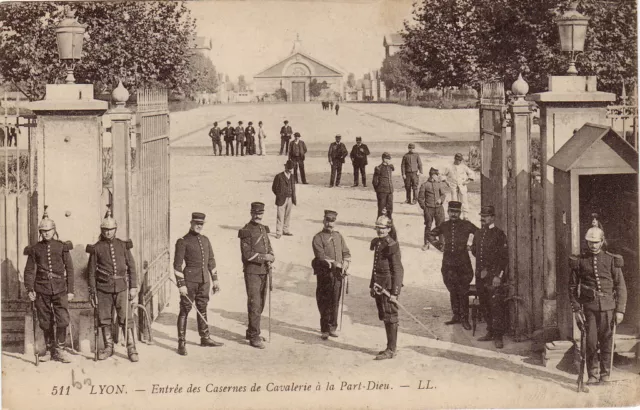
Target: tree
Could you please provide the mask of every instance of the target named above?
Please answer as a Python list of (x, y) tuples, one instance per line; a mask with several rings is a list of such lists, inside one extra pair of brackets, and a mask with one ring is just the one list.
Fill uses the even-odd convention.
[(247, 84), (244, 75), (240, 75), (238, 78), (238, 84), (237, 82), (238, 91), (243, 92), (245, 92), (247, 89)]
[(278, 88), (273, 94), (277, 101), (287, 101), (287, 93), (285, 89), (281, 88)]
[(353, 73), (349, 73), (347, 79), (347, 86), (351, 88), (355, 88), (356, 87), (356, 83), (355, 74)]
[(414, 73), (415, 69), (411, 64), (404, 56), (402, 52), (401, 52), (385, 57), (380, 73), (381, 78), (388, 90), (392, 90), (397, 92), (404, 91), (406, 92), (408, 97), (411, 93), (411, 90), (416, 87), (414, 79)]
[(219, 84), (217, 71), (211, 60), (199, 52), (194, 52), (189, 58), (189, 62), (191, 66), (191, 70), (194, 77), (192, 87), (194, 91), (213, 93), (217, 92)]
[(314, 78), (310, 81), (309, 86), (309, 92), (311, 97), (319, 97), (324, 89), (329, 88), (329, 87), (326, 81), (319, 83), (316, 78)]
[[(187, 93), (194, 83), (189, 61), (189, 44), (195, 33), (195, 21), (191, 18), (189, 9), (181, 2), (125, 2), (116, 4), (103, 2), (74, 2), (72, 6), (78, 21), (86, 25), (86, 29), (82, 60), (76, 65), (75, 74), (78, 83), (93, 83), (98, 93), (115, 86), (120, 79), (132, 94), (140, 87), (161, 86), (179, 92)], [(58, 59), (54, 27), (64, 18), (63, 2), (16, 2), (3, 5), (0, 10), (0, 75), (17, 86), (32, 100), (43, 99), (45, 84), (59, 82), (64, 78), (62, 66)]]

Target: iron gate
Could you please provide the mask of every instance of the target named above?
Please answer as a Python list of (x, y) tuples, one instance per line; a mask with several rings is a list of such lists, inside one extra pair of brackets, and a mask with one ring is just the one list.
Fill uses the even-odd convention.
[(169, 302), (171, 287), (168, 278), (172, 271), (170, 267), (170, 163), (168, 98), (166, 90), (137, 90), (137, 108), (134, 121), (136, 132), (135, 145), (136, 157), (131, 180), (133, 185), (130, 215), (135, 219), (131, 225), (134, 243), (138, 245), (137, 259), (140, 264), (140, 303), (145, 306), (153, 321)]

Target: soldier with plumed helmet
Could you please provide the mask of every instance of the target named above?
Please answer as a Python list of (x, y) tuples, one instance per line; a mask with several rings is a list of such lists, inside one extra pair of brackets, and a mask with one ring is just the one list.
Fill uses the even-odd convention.
[(70, 361), (64, 350), (67, 329), (70, 319), (68, 308), (68, 301), (74, 298), (74, 273), (72, 260), (69, 253), (73, 246), (71, 242), (61, 242), (57, 237), (55, 222), (48, 217), (47, 206), (45, 206), (43, 217), (38, 226), (41, 240), (33, 246), (27, 246), (23, 253), (28, 256), (24, 274), (24, 284), (30, 300), (34, 302), (40, 327), (43, 331), (47, 352), (38, 360), (45, 361), (51, 359), (64, 363), (69, 363)]
[(90, 298), (93, 305), (97, 302), (99, 320), (104, 342), (104, 349), (98, 352), (98, 360), (105, 360), (114, 354), (114, 342), (110, 327), (115, 319), (112, 315), (115, 306), (119, 328), (120, 326), (125, 334), (128, 357), (133, 363), (139, 360), (135, 344), (135, 336), (133, 330), (132, 310), (129, 305), (137, 297), (137, 277), (135, 263), (131, 251), (133, 244), (131, 240), (121, 240), (116, 237), (117, 223), (109, 209), (101, 223), (101, 234), (98, 242), (92, 245), (87, 245), (86, 250), (89, 255), (88, 269)]
[[(397, 303), (403, 283), (404, 270), (402, 264), (399, 244), (389, 236), (392, 223), (388, 216), (381, 215), (376, 221), (377, 238), (371, 240), (370, 250), (374, 251), (374, 259), (370, 284), (370, 295), (375, 299), (379, 319), (384, 322), (387, 339), (387, 348), (379, 353), (374, 359), (379, 360), (391, 359), (396, 355), (398, 324), (398, 307)], [(389, 296), (385, 295), (384, 290)]]
[[(605, 239), (604, 231), (598, 226), (592, 226), (587, 232), (585, 237), (588, 247), (588, 251), (581, 255), (571, 256), (569, 262), (571, 270), (568, 289), (571, 304), (575, 319), (581, 331), (586, 332), (586, 362), (588, 377), (587, 384), (592, 384), (609, 381), (612, 365), (611, 361), (615, 326), (622, 322), (626, 308), (627, 292), (622, 270), (624, 263), (622, 256), (603, 250)], [(599, 372), (599, 381), (597, 377)]]

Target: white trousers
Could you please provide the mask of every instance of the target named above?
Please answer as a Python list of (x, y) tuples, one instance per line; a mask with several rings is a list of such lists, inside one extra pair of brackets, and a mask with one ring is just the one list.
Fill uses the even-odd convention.
[(285, 203), (281, 206), (277, 206), (277, 213), (276, 234), (282, 235), (284, 231), (284, 233), (289, 233), (289, 228), (291, 211), (293, 206), (291, 197), (287, 197)]

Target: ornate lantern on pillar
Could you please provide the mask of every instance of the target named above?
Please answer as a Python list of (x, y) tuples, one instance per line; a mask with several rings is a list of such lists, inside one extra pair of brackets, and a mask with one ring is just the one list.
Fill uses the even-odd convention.
[(79, 23), (74, 16), (75, 12), (68, 7), (65, 7), (65, 18), (59, 24), (56, 29), (56, 38), (58, 49), (59, 58), (65, 66), (67, 73), (66, 84), (75, 84), (75, 79), (73, 73), (76, 63), (81, 59), (85, 26)]
[(572, 2), (570, 8), (560, 17), (556, 21), (559, 31), (560, 42), (562, 51), (570, 53), (570, 64), (566, 74), (571, 75), (577, 75), (578, 72), (575, 66), (576, 57), (576, 53), (584, 51), (584, 46), (589, 18), (583, 15), (577, 11), (577, 6), (578, 2)]

